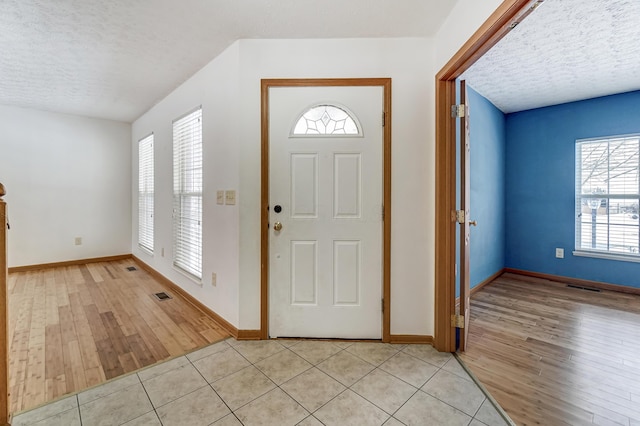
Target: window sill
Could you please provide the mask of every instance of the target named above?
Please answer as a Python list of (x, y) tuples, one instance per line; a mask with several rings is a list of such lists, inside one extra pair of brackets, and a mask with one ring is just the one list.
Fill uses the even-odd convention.
[(178, 272), (182, 275), (186, 277), (192, 282), (200, 287), (203, 287), (203, 283), (202, 279), (194, 275), (174, 264), (173, 265), (173, 269)]
[(151, 257), (154, 257), (154, 253), (155, 252), (151, 251), (145, 247), (140, 245), (138, 245), (138, 247), (141, 253), (143, 253)]
[(609, 260), (632, 262), (640, 263), (640, 256), (608, 253), (587, 251), (573, 251), (573, 255), (583, 257), (597, 258)]

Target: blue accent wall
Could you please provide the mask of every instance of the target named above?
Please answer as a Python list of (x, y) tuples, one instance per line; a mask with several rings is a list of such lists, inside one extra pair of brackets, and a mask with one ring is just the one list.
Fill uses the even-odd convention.
[(474, 287), (505, 267), (505, 162), (506, 140), (506, 119), (504, 114), (489, 101), (468, 86), (470, 148), (470, 210), (471, 220), (477, 220), (478, 227), (471, 227), (470, 250), (470, 286)]
[[(506, 115), (506, 250), (505, 267), (630, 286), (640, 288), (640, 263), (580, 257), (571, 255), (575, 245), (575, 143), (576, 139), (640, 133), (640, 91), (632, 92), (515, 113)], [(555, 248), (565, 248), (565, 259), (555, 258)]]

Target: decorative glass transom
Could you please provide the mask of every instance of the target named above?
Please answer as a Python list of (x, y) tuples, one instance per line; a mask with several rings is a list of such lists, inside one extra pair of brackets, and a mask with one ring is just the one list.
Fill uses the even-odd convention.
[(357, 136), (362, 136), (361, 128), (356, 117), (344, 107), (326, 104), (319, 104), (311, 107), (299, 117), (291, 133), (294, 136), (307, 136), (320, 135), (325, 136), (329, 135), (340, 136), (344, 135)]

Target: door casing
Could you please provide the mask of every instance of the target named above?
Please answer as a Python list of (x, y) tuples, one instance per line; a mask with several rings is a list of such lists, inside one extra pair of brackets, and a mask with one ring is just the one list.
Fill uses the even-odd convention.
[(383, 293), (382, 342), (389, 342), (391, 338), (390, 333), (390, 252), (391, 228), (391, 78), (357, 78), (355, 79), (261, 79), (261, 236), (261, 318), (260, 335), (261, 339), (269, 339), (269, 333), (268, 321), (269, 315), (269, 178), (269, 89), (273, 87), (313, 87), (362, 86), (379, 86), (383, 88), (383, 107), (385, 124), (383, 130), (383, 212), (384, 216), (383, 225), (382, 246), (383, 270), (382, 275)]
[(458, 130), (460, 139), (459, 148), (460, 196), (460, 203), (459, 208), (464, 214), (464, 220), (460, 223), (458, 248), (459, 250), (459, 284), (460, 288), (459, 307), (459, 314), (464, 317), (464, 328), (460, 330), (459, 337), (458, 350), (466, 352), (469, 329), (470, 297), (470, 217), (470, 173), (469, 132), (470, 110), (466, 88), (466, 83), (464, 79), (459, 82), (459, 89), (460, 101), (464, 108), (465, 112), (460, 119)]
[(436, 75), (436, 191), (435, 254), (435, 316), (434, 345), (439, 351), (454, 352), (456, 348), (456, 330), (451, 323), (451, 316), (455, 314), (455, 274), (456, 230), (457, 223), (452, 215), (456, 209), (456, 120), (452, 116), (450, 107), (456, 103), (455, 80), (489, 50), (513, 28), (534, 10), (544, 0), (505, 0)]

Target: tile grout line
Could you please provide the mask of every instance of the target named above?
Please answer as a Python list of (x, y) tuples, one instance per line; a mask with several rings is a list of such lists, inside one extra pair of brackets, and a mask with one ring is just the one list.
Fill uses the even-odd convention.
[[(317, 419), (317, 418), (314, 414), (334, 400), (339, 396), (349, 390), (382, 411), (383, 413), (388, 414), (382, 407), (380, 407), (375, 403), (351, 388), (356, 384), (366, 377), (374, 371), (380, 368), (376, 366), (368, 361), (363, 359), (356, 354), (355, 354), (347, 350), (350, 347), (354, 345), (350, 345), (344, 348), (343, 348), (330, 356), (324, 360), (323, 360), (316, 365), (309, 363), (313, 366), (305, 371), (315, 368), (322, 373), (326, 375), (334, 380), (346, 388), (322, 405), (312, 412), (310, 412), (310, 416), (312, 416)], [(366, 374), (351, 385), (350, 386), (346, 386), (341, 382), (337, 379), (324, 371), (316, 367), (323, 362), (337, 355), (346, 350), (349, 354), (354, 356), (360, 360), (368, 364), (373, 366), (374, 368)], [(284, 392), (300, 405), (301, 405), (297, 400), (290, 395), (283, 389), (281, 390)], [(287, 383), (305, 372), (303, 372), (286, 381), (282, 384)], [(397, 354), (402, 350), (398, 350), (396, 353), (383, 362), (383, 363)], [(389, 414), (389, 417), (385, 422), (392, 418), (394, 414)], [(303, 359), (305, 359), (293, 351), (290, 351)], [(384, 373), (392, 375), (386, 372)], [(384, 370), (380, 370), (381, 371), (385, 372)], [(402, 381), (399, 377), (398, 379)], [(413, 386), (407, 383), (408, 385)], [(415, 393), (411, 396), (415, 395)], [(417, 388), (416, 393), (418, 389)]]
[[(326, 405), (328, 404), (340, 395), (350, 389), (350, 387), (346, 386), (332, 376), (321, 370), (315, 365), (311, 363), (293, 351), (289, 347), (285, 347), (284, 345), (280, 344), (284, 349), (284, 350), (273, 354), (270, 356), (256, 362), (260, 362), (287, 350), (293, 354), (301, 358), (311, 365), (311, 367), (304, 371), (296, 375), (285, 382), (283, 384), (287, 383), (292, 380), (310, 370), (314, 368), (318, 369), (321, 373), (325, 374), (329, 377), (334, 380), (346, 388), (335, 396), (312, 412), (305, 407), (292, 396), (272, 380), (253, 363), (246, 358), (245, 359), (253, 366), (270, 380), (273, 384), (301, 407), (310, 414), (304, 418), (313, 417), (317, 420), (324, 425), (314, 414), (316, 412)], [(346, 350), (346, 348), (341, 348), (336, 345), (340, 350), (333, 354), (328, 359)], [(239, 408), (239, 409), (267, 394), (263, 394)], [(239, 355), (243, 356), (238, 350)], [(318, 365), (326, 360), (321, 361)], [(295, 343), (292, 347), (299, 343)], [(266, 392), (268, 393), (272, 391)]]
[[(265, 395), (271, 392), (276, 388), (280, 387), (269, 377), (252, 362), (235, 348), (236, 345), (232, 346), (230, 345), (237, 353), (247, 361), (250, 365), (237, 371), (242, 371), (250, 366), (255, 368), (258, 371), (272, 383), (276, 387), (254, 398), (250, 401), (237, 408), (236, 412), (237, 411)], [(281, 344), (277, 343), (284, 348), (284, 349), (273, 354), (265, 358), (261, 359), (256, 362), (262, 361), (288, 349)], [(238, 372), (234, 372), (226, 377), (228, 377)], [(232, 410), (232, 411), (235, 417), (235, 411)], [(218, 379), (222, 380), (223, 378)], [(240, 419), (238, 419), (241, 423)]]
[[(237, 345), (227, 345), (232, 349), (240, 356), (248, 362), (249, 366), (244, 367), (237, 371), (228, 375), (218, 379), (217, 381), (221, 380), (230, 376), (249, 367), (253, 367), (272, 383), (275, 387), (263, 394), (258, 396), (239, 407), (235, 411), (231, 409), (220, 395), (213, 388), (213, 383), (210, 383), (205, 379), (212, 388), (229, 409), (236, 419), (242, 424), (243, 424), (237, 416), (235, 412), (251, 403), (276, 389), (279, 389), (310, 414), (306, 418), (313, 415), (312, 413), (303, 406), (270, 378), (258, 367), (255, 364), (285, 351), (288, 350), (295, 355), (300, 356), (294, 352), (288, 347), (286, 347), (278, 342), (278, 343), (283, 349), (265, 358), (259, 360), (255, 363), (251, 361), (235, 348)], [(290, 379), (291, 380), (316, 366), (313, 366)], [(195, 365), (194, 368), (202, 375)]]
[[(404, 346), (391, 356), (384, 361), (378, 366), (376, 366), (368, 361), (348, 350), (349, 346), (350, 347), (354, 345), (350, 345), (346, 347), (327, 358), (329, 359), (339, 354), (340, 352), (345, 351), (351, 355), (368, 364), (374, 367), (371, 371), (366, 374), (351, 385), (350, 386), (346, 386), (341, 382), (337, 379), (329, 374), (318, 368), (318, 370), (332, 378), (332, 379), (345, 386), (345, 389), (332, 398), (313, 412), (312, 411), (311, 415), (319, 410), (344, 393), (349, 390), (382, 411), (383, 413), (388, 414), (388, 412), (353, 389), (351, 388), (374, 371), (378, 369), (383, 372), (392, 376), (414, 388), (416, 390), (398, 409), (394, 411), (394, 413), (389, 415), (389, 418), (393, 418), (401, 423), (405, 424), (398, 420), (395, 415), (411, 398), (421, 391), (425, 394), (433, 398), (471, 418), (471, 420), (475, 420), (475, 415), (470, 415), (430, 394), (423, 390), (422, 391), (422, 386), (429, 382), (437, 373), (441, 371), (448, 361), (441, 365), (443, 366), (438, 366), (429, 362), (416, 357), (403, 351), (408, 346), (406, 345)], [(399, 354), (401, 351), (403, 354), (437, 368), (436, 372), (430, 376), (422, 385), (417, 387), (390, 373), (379, 367), (390, 359)], [(300, 405), (298, 401), (297, 401), (287, 393), (290, 397)], [(291, 380), (303, 373), (300, 373), (289, 380)], [(265, 358), (266, 359), (277, 354), (274, 354), (269, 357)], [(321, 362), (318, 365), (325, 361), (326, 359)], [(281, 390), (286, 393), (284, 389)], [(296, 355), (300, 356), (292, 351)], [(450, 359), (454, 359), (451, 356)], [(317, 366), (313, 366), (313, 367), (317, 368)], [(449, 372), (445, 370), (443, 371)], [(388, 421), (389, 419), (385, 420)]]
[[(229, 406), (225, 400), (218, 393), (213, 386), (213, 383), (209, 383), (209, 382), (202, 374), (189, 358), (187, 356), (187, 359), (189, 362), (198, 373), (204, 379), (207, 384), (229, 410), (231, 415), (232, 415), (242, 424), (243, 424), (232, 409)], [(216, 422), (225, 417), (229, 415), (227, 414), (221, 418), (216, 420), (209, 425), (211, 425)], [(223, 351), (220, 351), (209, 355), (210, 356)], [(229, 348), (233, 348), (234, 347), (228, 344)], [(228, 349), (223, 349), (224, 351)], [(203, 357), (202, 359), (207, 357)], [(238, 355), (242, 356), (241, 354)], [(236, 373), (231, 373), (234, 374)], [(224, 376), (227, 377), (229, 376)]]
[(339, 346), (335, 345), (339, 350), (327, 358), (321, 361), (315, 365), (310, 362), (295, 352), (288, 348), (293, 354), (301, 358), (307, 362), (312, 366), (303, 372), (302, 372), (283, 383), (284, 384), (288, 383), (289, 381), (293, 380), (306, 372), (315, 368), (316, 369), (341, 385), (346, 388), (340, 392), (332, 398), (313, 411), (308, 410), (299, 402), (291, 395), (279, 386), (281, 390), (307, 411), (309, 412), (309, 417), (313, 417), (317, 420), (323, 425), (325, 424), (313, 415), (340, 395), (350, 389), (348, 386), (346, 386), (338, 380), (322, 370), (317, 367), (320, 364), (330, 358), (346, 350), (346, 348), (340, 348)]
[[(400, 349), (393, 355), (387, 359), (378, 366), (374, 366), (373, 370), (354, 383), (354, 384), (348, 387), (348, 389), (355, 393), (386, 413), (387, 412), (376, 404), (354, 390), (350, 388), (377, 369), (384, 372), (416, 389), (416, 391), (390, 416), (399, 421), (399, 420), (393, 416), (414, 396), (421, 391), (426, 394), (453, 408), (458, 411), (465, 413), (458, 409), (430, 394), (422, 390), (422, 387), (432, 379), (441, 369), (443, 368), (423, 360), (403, 351), (407, 347), (406, 345), (401, 349)], [(385, 370), (380, 368), (380, 366), (400, 353), (400, 352), (412, 358), (430, 365), (438, 369), (423, 383), (423, 384), (417, 387), (405, 381), (401, 378)], [(350, 352), (348, 352), (365, 362), (370, 363), (357, 355)]]
[(82, 416), (80, 408), (80, 404), (78, 394), (76, 394), (75, 397), (78, 411), (78, 415), (80, 423), (80, 426), (83, 426)]
[[(158, 414), (155, 406), (151, 400), (151, 399), (143, 382), (138, 373), (136, 373), (136, 375), (152, 407), (153, 411), (156, 415), (157, 418), (161, 425), (163, 424)], [(140, 417), (144, 415), (148, 413), (145, 413), (140, 416), (137, 417)], [(135, 419), (130, 419), (133, 420)]]
[[(420, 392), (430, 396), (459, 412), (468, 416), (473, 420), (481, 421), (475, 417), (486, 400), (489, 400), (495, 408), (495, 402), (490, 400), (490, 396), (475, 379), (471, 373), (463, 366), (463, 368), (473, 383), (477, 385), (479, 389), (483, 394), (484, 398), (483, 400), (473, 414), (468, 414), (445, 401), (423, 390), (422, 387), (440, 372), (443, 371), (458, 377), (458, 376), (451, 372), (444, 369), (445, 365), (452, 359), (459, 360), (457, 357), (452, 355), (447, 361), (440, 366), (436, 365), (405, 352), (406, 345), (401, 349), (398, 350), (395, 354), (383, 361), (380, 365), (376, 366), (347, 349), (354, 345), (351, 345), (344, 348), (327, 358), (328, 359), (335, 356), (341, 352), (345, 351), (359, 359), (375, 367), (368, 373), (349, 386), (345, 386), (346, 389), (341, 392), (314, 411), (310, 415), (316, 412), (328, 404), (340, 395), (349, 390), (353, 392), (379, 409), (388, 414), (384, 409), (368, 399), (353, 389), (351, 388), (374, 371), (379, 370), (415, 388), (416, 390), (403, 404), (390, 415), (390, 418), (398, 419), (393, 416), (414, 396)], [(416, 387), (400, 378), (380, 368), (382, 364), (402, 352), (405, 356), (406, 355), (437, 368), (437, 370), (420, 386)], [(345, 385), (338, 380), (322, 370), (318, 369), (320, 371), (344, 386)], [(280, 389), (284, 392), (300, 405), (298, 401), (297, 401), (283, 389)], [(284, 347), (299, 357), (300, 356), (288, 347)], [(287, 382), (304, 373), (304, 371), (288, 380)], [(504, 419), (503, 413), (498, 410), (498, 411)], [(270, 357), (278, 354), (276, 353), (264, 359), (270, 358)], [(312, 368), (317, 368), (317, 365), (312, 365)], [(457, 363), (460, 365), (463, 363), (459, 362)], [(318, 365), (325, 361), (324, 360), (318, 364)], [(460, 377), (459, 378), (464, 380), (464, 378)], [(276, 386), (280, 388), (277, 384)]]
[[(397, 420), (394, 416), (400, 409), (403, 406), (420, 390), (420, 387), (416, 387), (400, 378), (380, 368), (381, 366), (392, 358), (396, 356), (401, 352), (406, 355), (410, 355), (403, 352), (404, 346), (402, 348), (396, 351), (396, 353), (386, 359), (377, 366), (374, 365), (374, 369), (358, 380), (349, 387), (348, 388), (358, 395), (384, 412), (387, 413), (383, 408), (379, 406), (375, 403), (351, 388), (369, 375), (374, 371), (378, 370), (395, 378), (412, 387), (416, 390), (412, 395), (391, 414), (390, 413), (390, 418)], [(366, 362), (369, 362), (350, 352), (353, 355)]]
[[(395, 413), (396, 414), (417, 394), (421, 391), (426, 394), (434, 398), (433, 396), (423, 391), (422, 390), (422, 387), (432, 379), (443, 367), (438, 367), (432, 364), (422, 360), (404, 352), (402, 350), (397, 353), (402, 352), (406, 355), (410, 356), (420, 361), (424, 362), (439, 369), (431, 375), (423, 384), (417, 387), (413, 386), (416, 390), (405, 402), (401, 404), (399, 408), (393, 413), (391, 417), (404, 425), (407, 425), (395, 417)], [(443, 401), (440, 401), (447, 405), (459, 411), (458, 409), (448, 404)], [(389, 374), (396, 378), (396, 376), (392, 374), (387, 372)], [(401, 381), (405, 381), (399, 378)], [(384, 369), (380, 371), (385, 371)], [(408, 384), (412, 386), (414, 385)]]
[[(250, 366), (254, 368), (272, 384), (274, 388), (244, 404), (236, 410), (240, 409), (269, 393), (277, 388), (304, 410), (307, 414), (302, 421), (310, 417), (322, 423), (314, 414), (349, 390), (354, 394), (366, 401), (388, 416), (387, 421), (392, 418), (400, 423), (405, 424), (394, 416), (420, 391), (426, 395), (432, 397), (455, 410), (460, 412), (468, 416), (473, 420), (481, 421), (475, 418), (480, 409), (486, 400), (489, 400), (499, 413), (503, 415), (491, 399), (491, 397), (477, 380), (456, 355), (452, 356), (440, 366), (431, 363), (406, 352), (405, 353), (406, 345), (381, 362), (376, 365), (362, 358), (355, 353), (348, 350), (353, 344), (341, 349), (338, 345), (334, 345), (338, 350), (326, 358), (316, 364), (311, 363), (305, 358), (292, 350), (298, 343), (290, 346), (286, 346), (277, 342), (281, 349), (264, 358), (259, 359), (262, 354), (259, 349), (256, 353), (257, 355), (257, 362), (252, 362), (235, 347), (239, 345), (231, 345), (227, 343), (225, 348), (211, 354), (207, 355), (207, 357), (218, 354), (233, 347), (235, 353), (243, 359), (249, 364), (238, 371), (242, 371)], [(470, 415), (422, 389), (426, 384), (442, 371), (455, 376), (462, 380), (464, 378), (445, 369), (449, 361), (454, 359), (463, 369), (470, 379), (479, 389), (484, 395), (484, 399), (473, 415)], [(317, 408), (313, 411), (307, 410), (298, 400), (288, 393), (281, 387), (287, 383), (312, 369), (315, 369), (338, 383), (345, 388), (332, 398)], [(410, 386), (416, 390), (392, 413), (389, 413), (381, 407), (352, 388), (377, 370), (384, 373)], [(342, 382), (334, 377), (317, 366), (345, 351), (350, 355), (373, 368), (349, 386), (345, 386)], [(400, 353), (416, 360), (424, 363), (436, 368), (436, 371), (426, 379), (422, 385), (416, 386), (385, 370), (381, 366)], [(288, 350), (287, 354), (293, 355), (302, 359), (310, 366), (282, 383), (278, 384), (256, 365), (261, 362), (270, 358), (280, 355), (285, 354), (285, 350)], [(192, 360), (185, 354), (186, 363), (171, 370), (173, 370), (189, 365), (197, 371), (199, 375), (225, 405), (231, 414), (242, 424), (234, 411), (213, 387), (213, 383), (209, 382), (195, 365), (196, 360)], [(158, 420), (162, 425), (157, 409), (151, 400), (147, 390), (138, 372), (134, 372), (138, 381), (142, 386), (155, 414)], [(79, 401), (79, 393), (74, 395), (80, 423), (82, 425), (81, 405)], [(238, 372), (236, 371), (216, 380), (217, 382)], [(190, 394), (187, 394), (168, 402), (165, 405)], [(158, 375), (153, 377), (159, 377), (170, 372), (170, 370)], [(189, 393), (192, 393), (204, 388), (203, 386)], [(103, 398), (115, 393), (115, 391), (101, 397)], [(228, 415), (228, 414), (216, 420), (216, 422)], [(119, 392), (129, 387), (126, 387), (117, 391)], [(135, 418), (142, 417), (149, 412)]]
[[(405, 352), (404, 351), (404, 347), (395, 354), (380, 364), (381, 365), (401, 352), (404, 354), (437, 368), (437, 371), (432, 375), (420, 386), (418, 386), (416, 392), (401, 405), (401, 406), (390, 416), (399, 421), (398, 419), (394, 417), (397, 412), (414, 396), (419, 392), (421, 392), (437, 400), (459, 412), (466, 415), (471, 418), (471, 420), (477, 419), (475, 418), (485, 400), (487, 400), (487, 393), (483, 389), (479, 388), (484, 395), (484, 399), (478, 408), (472, 416), (463, 411), (455, 407), (449, 403), (429, 393), (422, 389), (427, 383), (441, 371), (444, 371), (453, 375), (458, 376), (453, 373), (449, 372), (448, 370), (444, 370), (444, 366), (450, 361), (448, 359), (442, 366), (438, 366), (427, 361), (423, 360)], [(377, 407), (384, 411), (383, 409), (354, 390), (351, 390)], [(400, 378), (392, 374), (387, 372), (383, 369), (380, 369), (382, 371), (393, 376), (415, 388), (416, 387), (406, 382)], [(477, 386), (477, 382), (474, 381), (470, 373), (469, 376), (472, 380)], [(358, 382), (371, 373), (370, 372), (358, 381)], [(449, 359), (456, 359), (453, 355)], [(371, 370), (379, 369), (379, 366)], [(358, 355), (352, 354), (356, 356)]]
[[(281, 384), (287, 383), (292, 380), (310, 370), (314, 368), (315, 366), (290, 349), (292, 347), (298, 344), (297, 343), (288, 347), (280, 344), (284, 349), (283, 351), (280, 351), (268, 357), (256, 362), (259, 362), (277, 355), (278, 354), (285, 351), (288, 351), (294, 355), (299, 357), (307, 362), (311, 367), (299, 373), (293, 377), (286, 381)], [(251, 365), (253, 366), (264, 375), (281, 391), (290, 398), (304, 410), (309, 414), (305, 419), (312, 416), (319, 421), (313, 414), (310, 410), (308, 410), (298, 401), (279, 385), (272, 380), (261, 370), (252, 363)], [(257, 398), (256, 399), (260, 398), (261, 396)], [(255, 401), (255, 399), (252, 401), (251, 402)], [(321, 423), (324, 425), (324, 423), (320, 422)], [(266, 392), (268, 393), (272, 391)]]
[(473, 373), (460, 358), (457, 353), (453, 353), (453, 355), (460, 365), (474, 382), (485, 396), (486, 400), (488, 400), (498, 412), (501, 417), (511, 426), (517, 426), (504, 410), (487, 390), (484, 386), (477, 378)]

